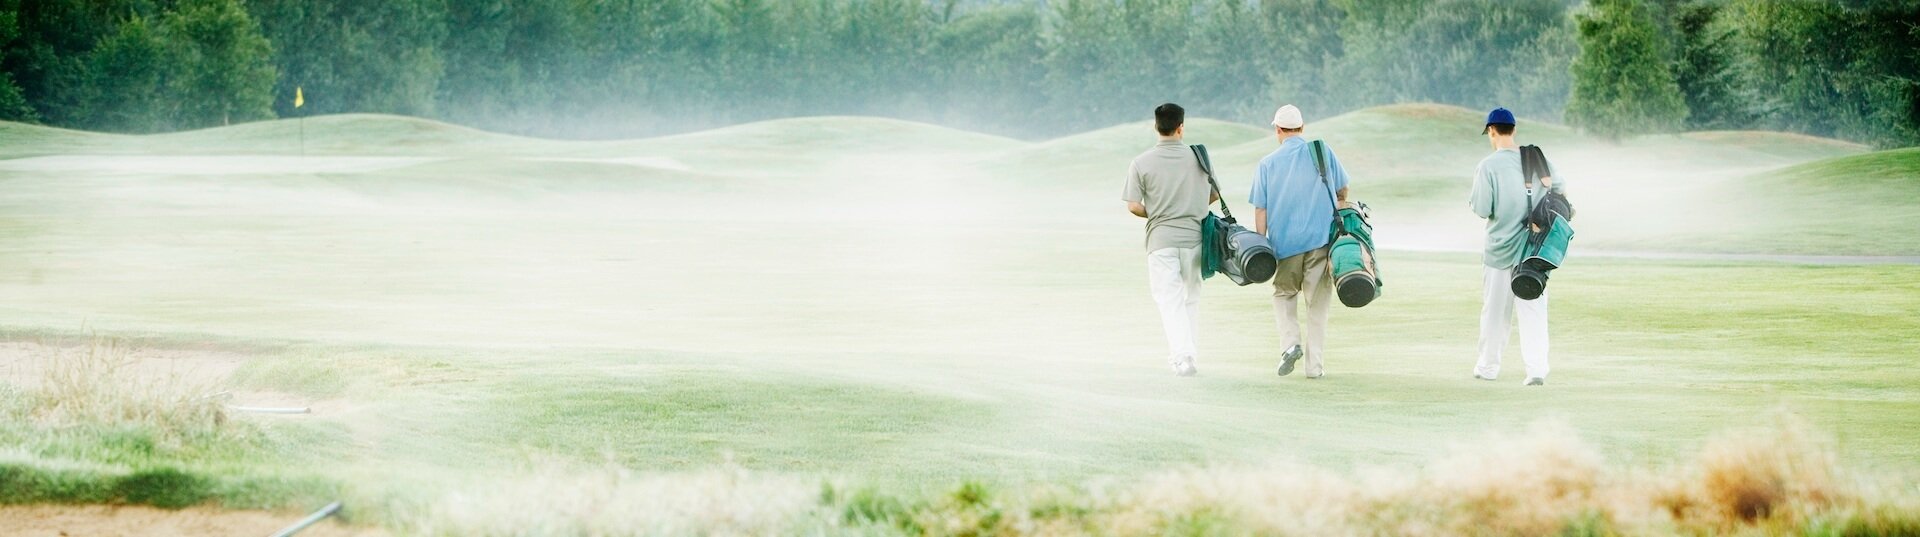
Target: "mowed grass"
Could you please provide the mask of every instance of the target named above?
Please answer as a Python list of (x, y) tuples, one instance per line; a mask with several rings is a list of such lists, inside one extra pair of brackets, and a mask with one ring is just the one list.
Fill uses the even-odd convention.
[[(286, 142), (284, 121), (247, 136), (214, 130), (159, 157), (142, 153), (164, 140), (133, 138), (100, 156), (0, 160), (0, 326), (12, 340), (72, 335), (80, 326), (162, 348), (238, 348), (255, 356), (220, 387), (315, 404), (316, 414), (287, 420), (235, 415), (237, 442), (131, 445), (104, 433), (48, 434), (44, 421), (16, 419), (0, 435), (16, 466), (97, 489), (157, 467), (208, 480), (199, 497), (232, 505), (296, 505), (320, 493), (346, 498), (375, 521), (432, 534), (529, 533), (519, 520), (479, 529), (453, 524), (522, 500), (677, 511), (685, 506), (625, 505), (623, 498), (683, 482), (745, 495), (723, 501), (753, 506), (759, 475), (793, 480), (843, 523), (892, 532), (962, 533), (999, 505), (1074, 513), (1133, 512), (1091, 500), (1099, 483), (1138, 483), (1170, 471), (1293, 466), (1340, 476), (1419, 471), (1490, 438), (1572, 437), (1619, 469), (1661, 468), (1687, 461), (1725, 431), (1772, 424), (1784, 411), (1828, 435), (1842, 467), (1871, 469), (1901, 487), (1919, 471), (1920, 375), (1910, 370), (1920, 326), (1920, 267), (1640, 261), (1582, 257), (1553, 277), (1554, 373), (1547, 388), (1521, 388), (1517, 341), (1499, 382), (1471, 380), (1479, 306), (1478, 227), (1464, 216), (1464, 170), (1485, 151), (1469, 116), (1458, 141), (1439, 132), (1471, 112), (1412, 105), (1316, 123), (1355, 166), (1355, 192), (1376, 205), (1382, 239), (1439, 252), (1384, 252), (1386, 297), (1364, 309), (1335, 308), (1326, 379), (1274, 376), (1279, 344), (1267, 288), (1207, 282), (1199, 378), (1173, 378), (1145, 280), (1139, 225), (1116, 200), (1127, 159), (1153, 143), (1144, 123), (1031, 144), (894, 121), (835, 118), (790, 120), (650, 141), (561, 143), (439, 133), (366, 151), (335, 144), (329, 157), (231, 156)], [(1706, 170), (1765, 150), (1788, 155), (1718, 174), (1780, 173), (1815, 189), (1819, 181), (1787, 164), (1847, 147), (1782, 151), (1765, 135), (1683, 137), (1719, 155), (1694, 161), (1662, 140), (1592, 145), (1552, 126), (1531, 126), (1567, 149), (1567, 172), (1582, 180), (1582, 244), (1659, 246), (1608, 208), (1635, 206), (1617, 190), (1662, 185), (1660, 174), (1615, 184), (1587, 164), (1646, 149), (1648, 169)], [(1235, 209), (1267, 135), (1259, 128), (1196, 120), (1192, 136), (1215, 147)], [(1185, 518), (1114, 533), (1314, 531), (1189, 507)], [(1006, 499), (1032, 487), (1080, 491), (1061, 503)], [(1521, 469), (1551, 463), (1494, 454), (1490, 466)], [(121, 501), (110, 495), (66, 495), (11, 500)], [(752, 534), (769, 527), (707, 521), (698, 523)], [(1821, 173), (1850, 178), (1877, 166)], [(320, 140), (354, 139), (338, 126)], [(1787, 252), (1754, 242), (1744, 252)]]

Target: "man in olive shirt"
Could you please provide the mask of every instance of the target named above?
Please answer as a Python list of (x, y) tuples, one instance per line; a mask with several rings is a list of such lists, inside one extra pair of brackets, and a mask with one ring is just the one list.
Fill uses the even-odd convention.
[(1195, 335), (1198, 323), (1198, 302), (1201, 285), (1201, 221), (1208, 212), (1208, 204), (1217, 199), (1191, 150), (1182, 142), (1184, 110), (1176, 104), (1168, 103), (1155, 108), (1155, 128), (1160, 138), (1156, 145), (1133, 160), (1122, 198), (1131, 213), (1146, 219), (1147, 267), (1151, 292), (1158, 306), (1170, 348), (1169, 363), (1176, 375), (1189, 376), (1197, 373)]
[(1528, 237), (1527, 215), (1549, 189), (1564, 191), (1565, 178), (1552, 177), (1551, 166), (1537, 189), (1529, 189), (1525, 180), (1518, 145), (1514, 138), (1515, 118), (1508, 110), (1502, 108), (1491, 111), (1483, 131), (1495, 150), (1479, 163), (1470, 196), (1469, 205), (1474, 214), (1486, 220), (1486, 248), (1483, 256), (1484, 272), (1483, 310), (1480, 326), (1479, 357), (1474, 370), (1475, 379), (1494, 380), (1500, 372), (1501, 359), (1517, 309), (1523, 358), (1526, 371), (1525, 386), (1543, 385), (1548, 372), (1548, 294), (1544, 292), (1534, 300), (1520, 300), (1511, 290), (1512, 269), (1518, 264)]

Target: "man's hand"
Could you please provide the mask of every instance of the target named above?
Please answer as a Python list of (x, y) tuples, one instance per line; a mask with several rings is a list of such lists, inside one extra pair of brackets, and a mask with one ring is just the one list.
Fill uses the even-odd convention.
[(1127, 206), (1130, 213), (1138, 217), (1144, 218), (1148, 217), (1146, 208), (1142, 202), (1134, 201), (1129, 201)]

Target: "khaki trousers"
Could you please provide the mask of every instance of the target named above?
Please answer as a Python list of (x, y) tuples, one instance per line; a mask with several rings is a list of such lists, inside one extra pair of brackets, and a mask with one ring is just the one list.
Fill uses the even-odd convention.
[[(1275, 290), (1273, 296), (1277, 325), (1282, 337), (1281, 348), (1283, 352), (1294, 345), (1302, 345), (1304, 352), (1304, 376), (1317, 378), (1323, 374), (1323, 350), (1325, 333), (1332, 295), (1332, 286), (1329, 262), (1329, 247), (1322, 247), (1279, 261), (1273, 282)], [(1307, 312), (1303, 343), (1302, 322), (1298, 314), (1298, 300), (1304, 294)]]

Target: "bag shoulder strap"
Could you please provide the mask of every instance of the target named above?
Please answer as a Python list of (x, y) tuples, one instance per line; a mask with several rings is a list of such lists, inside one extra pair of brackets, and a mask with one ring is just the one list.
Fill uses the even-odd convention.
[(1225, 196), (1221, 192), (1210, 166), (1210, 160), (1206, 147), (1201, 144), (1194, 144), (1189, 147), (1195, 156), (1199, 166), (1208, 181), (1212, 193), (1218, 200), (1225, 221), (1231, 224), (1236, 222), (1227, 206)]
[(1338, 198), (1331, 186), (1328, 176), (1326, 150), (1324, 142), (1316, 139), (1310, 142), (1310, 151), (1314, 160), (1319, 178), (1329, 195), (1329, 201), (1332, 208), (1335, 228), (1344, 231), (1344, 227), (1339, 215)]
[(1528, 198), (1528, 211), (1531, 212), (1534, 206), (1534, 187), (1536, 179), (1547, 175), (1546, 159), (1542, 150), (1536, 145), (1526, 145), (1520, 147), (1523, 171), (1523, 178)]

